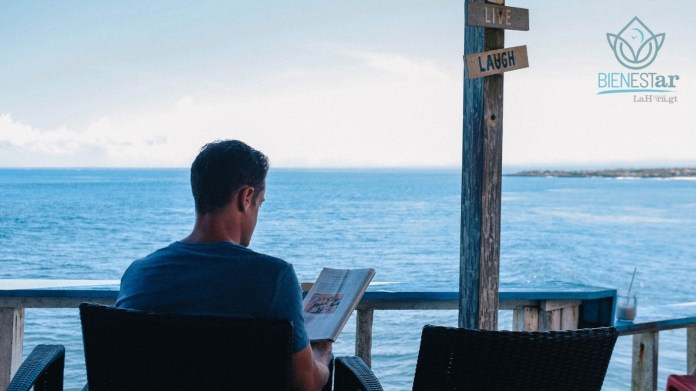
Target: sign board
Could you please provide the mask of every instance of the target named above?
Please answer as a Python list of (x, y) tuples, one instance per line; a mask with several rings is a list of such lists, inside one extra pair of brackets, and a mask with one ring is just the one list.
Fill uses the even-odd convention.
[(469, 79), (488, 76), (498, 74), (509, 71), (528, 67), (527, 47), (524, 45), (515, 47), (507, 48), (484, 52), (470, 54), (465, 56)]
[(492, 28), (507, 29), (529, 31), (529, 13), (528, 9), (501, 6), (492, 4), (480, 3), (469, 3), (467, 7), (467, 17), (466, 24), (470, 26), (476, 26)]

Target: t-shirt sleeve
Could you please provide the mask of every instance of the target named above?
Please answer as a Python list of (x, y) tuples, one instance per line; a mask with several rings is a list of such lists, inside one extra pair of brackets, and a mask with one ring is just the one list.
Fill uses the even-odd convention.
[(305, 348), (309, 343), (309, 339), (306, 331), (302, 314), (302, 292), (296, 274), (292, 265), (287, 264), (287, 267), (282, 269), (278, 276), (277, 287), (270, 311), (273, 317), (284, 319), (290, 319), (293, 323), (293, 338), (294, 352), (297, 352)]

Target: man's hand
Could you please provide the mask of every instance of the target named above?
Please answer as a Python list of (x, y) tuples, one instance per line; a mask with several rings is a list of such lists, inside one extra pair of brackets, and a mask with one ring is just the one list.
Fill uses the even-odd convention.
[(293, 354), (292, 358), (293, 362), (293, 390), (312, 391), (319, 391), (328, 381), (330, 373), (328, 367), (332, 349), (332, 342), (328, 341), (315, 342), (298, 352)]
[(332, 348), (332, 342), (327, 340), (328, 341), (316, 341), (311, 343), (312, 350), (316, 361), (325, 365), (328, 367), (329, 361), (331, 356)]

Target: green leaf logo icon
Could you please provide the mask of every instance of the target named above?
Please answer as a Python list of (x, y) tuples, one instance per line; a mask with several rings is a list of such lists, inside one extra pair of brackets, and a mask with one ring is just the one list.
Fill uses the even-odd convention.
[(617, 59), (624, 67), (635, 70), (646, 68), (654, 61), (664, 41), (665, 33), (655, 35), (638, 17), (634, 17), (618, 34), (607, 33), (607, 39)]

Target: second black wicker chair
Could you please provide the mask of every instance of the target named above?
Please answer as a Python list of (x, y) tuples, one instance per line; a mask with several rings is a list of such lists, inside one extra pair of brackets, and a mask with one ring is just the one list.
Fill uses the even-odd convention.
[[(414, 390), (538, 390), (591, 391), (601, 389), (618, 332), (615, 328), (603, 328), (540, 332), (495, 331), (429, 326), (424, 326), (413, 385)], [(338, 357), (336, 361), (334, 390), (382, 390), (379, 382), (359, 358)]]
[(289, 390), (291, 378), (292, 326), (290, 321), (257, 320), (202, 316), (169, 315), (127, 310), (104, 306), (84, 303), (80, 307), (88, 385), (88, 390), (223, 390), (227, 389), (252, 390)]
[(21, 364), (8, 386), (7, 391), (27, 391), (31, 390), (40, 391), (63, 391), (63, 382), (65, 354), (65, 349), (63, 345), (37, 345), (26, 359)]

